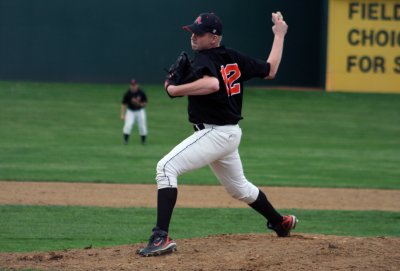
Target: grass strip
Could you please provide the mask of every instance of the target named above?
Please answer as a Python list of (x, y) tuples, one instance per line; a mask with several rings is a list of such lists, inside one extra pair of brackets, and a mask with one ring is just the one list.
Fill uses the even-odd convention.
[[(2, 205), (0, 209), (0, 251), (39, 251), (60, 250), (70, 248), (83, 248), (89, 246), (99, 247), (146, 242), (154, 225), (156, 210), (152, 208), (120, 208), (56, 206), (24, 206)], [(400, 231), (398, 227), (400, 220), (400, 212), (366, 211), (331, 211), (299, 210), (280, 210), (284, 213), (293, 213), (301, 220), (295, 232), (302, 233), (313, 233), (349, 236), (400, 236)], [(186, 208), (176, 208), (174, 214), (170, 228), (171, 236), (176, 239), (231, 233), (262, 233), (267, 232), (264, 219), (250, 208), (238, 209), (226, 209), (214, 208), (208, 209)]]
[[(0, 180), (65, 181), (80, 182), (141, 183), (154, 183), (156, 163), (178, 143), (194, 131), (187, 120), (187, 98), (170, 100), (161, 85), (142, 85), (149, 97), (148, 113), (149, 131), (148, 145), (141, 147), (136, 125), (132, 133), (130, 145), (122, 145), (122, 122), (119, 117), (121, 95), (127, 89), (127, 85), (69, 84), (13, 82), (0, 82)], [(243, 132), (240, 152), (247, 177), (257, 185), (280, 186), (347, 187), (400, 189), (400, 95), (275, 91), (248, 88), (245, 94), (243, 113), (244, 119), (240, 122)], [(208, 167), (184, 175), (179, 179), (182, 184), (218, 184)]]

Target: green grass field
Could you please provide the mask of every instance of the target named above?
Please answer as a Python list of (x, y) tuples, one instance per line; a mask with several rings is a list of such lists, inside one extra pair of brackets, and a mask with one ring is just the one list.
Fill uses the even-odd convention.
[[(121, 208), (38, 206), (0, 206), (0, 251), (33, 251), (60, 250), (68, 248), (83, 248), (89, 246), (99, 247), (146, 242), (154, 223), (156, 211), (154, 208)], [(398, 225), (400, 214), (393, 212), (371, 211), (331, 211), (289, 210), (300, 217), (301, 221), (296, 228), (296, 232), (329, 234), (353, 236), (400, 236)], [(249, 208), (241, 209), (228, 209), (214, 208), (208, 209), (186, 208), (176, 208), (170, 228), (173, 238), (178, 239), (230, 233), (267, 233), (264, 220), (254, 211)]]
[[(151, 100), (148, 107), (149, 135), (148, 145), (141, 147), (135, 126), (129, 147), (122, 144), (122, 122), (119, 118), (120, 99), (127, 86), (123, 85), (57, 84), (0, 82), (0, 180), (65, 181), (82, 182), (139, 183), (154, 183), (156, 163), (174, 146), (193, 131), (187, 119), (185, 98), (172, 100), (167, 97), (161, 86), (142, 86)], [(243, 134), (240, 150), (246, 176), (257, 185), (279, 186), (358, 187), (400, 189), (400, 95), (354, 94), (311, 92), (273, 91), (246, 89), (243, 113), (245, 118), (241, 123)], [(208, 168), (181, 176), (180, 184), (218, 184)]]
[[(121, 96), (127, 85), (112, 85), (0, 82), (0, 180), (129, 183), (154, 183), (156, 162), (173, 147), (192, 132), (186, 113), (186, 98), (169, 100), (161, 86), (142, 86), (149, 96), (148, 117), (150, 134), (147, 146), (140, 146), (136, 126), (133, 132), (131, 145), (122, 145), (122, 122), (119, 118)], [(244, 133), (240, 149), (246, 176), (257, 185), (270, 186), (339, 187), (400, 189), (400, 95), (278, 91), (247, 89), (243, 111), (245, 119), (240, 123)], [(155, 220), (155, 208), (118, 208), (17, 206), (1, 205), (0, 210), (0, 251), (27, 251), (80, 248), (90, 245), (108, 246), (146, 241)], [(400, 212), (363, 211), (338, 211), (282, 210), (296, 213), (301, 219), (297, 232), (360, 236), (400, 236), (399, 228)], [(200, 209), (180, 208), (175, 211), (171, 227), (175, 239), (226, 233), (266, 232), (261, 218), (250, 209)], [(219, 184), (208, 168), (181, 175), (180, 184)]]

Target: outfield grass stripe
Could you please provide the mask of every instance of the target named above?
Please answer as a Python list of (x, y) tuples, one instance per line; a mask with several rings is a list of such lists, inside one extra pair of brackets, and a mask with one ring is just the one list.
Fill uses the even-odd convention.
[[(155, 221), (156, 210), (152, 208), (117, 208), (95, 207), (25, 206), (2, 205), (0, 209), (0, 251), (34, 251), (59, 250), (69, 248), (81, 248), (91, 245), (97, 247), (146, 242)], [(295, 231), (302, 233), (314, 233), (350, 236), (400, 236), (400, 230), (398, 226), (400, 221), (400, 212), (370, 211), (324, 211), (292, 209), (290, 210), (279, 210), (284, 213), (293, 213), (301, 220)], [(170, 230), (171, 234), (175, 239), (198, 237), (227, 233), (261, 233), (266, 232), (264, 219), (250, 208), (233, 209), (219, 208), (206, 209), (194, 208), (175, 208)]]
[[(187, 120), (187, 98), (170, 100), (161, 85), (142, 85), (149, 97), (148, 112), (149, 131), (148, 144), (141, 147), (136, 127), (132, 134), (131, 144), (127, 146), (122, 145), (122, 122), (119, 117), (121, 95), (127, 89), (127, 85), (30, 83), (25, 82), (0, 82), (0, 180), (68, 181), (75, 182), (145, 183), (154, 184), (155, 168), (158, 161), (178, 143), (193, 132)], [(247, 178), (259, 186), (336, 187), (400, 189), (400, 95), (363, 94), (314, 92), (275, 91), (256, 89), (247, 89), (243, 109), (244, 120), (240, 122), (243, 132), (240, 152)], [(179, 184), (218, 184), (210, 169), (206, 168), (182, 175)]]

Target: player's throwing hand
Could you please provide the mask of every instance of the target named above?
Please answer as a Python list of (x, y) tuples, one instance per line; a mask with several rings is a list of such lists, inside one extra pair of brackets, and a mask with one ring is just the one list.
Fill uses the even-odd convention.
[(284, 20), (282, 15), (279, 11), (275, 13), (272, 13), (272, 21), (274, 24), (272, 28), (274, 34), (276, 35), (280, 35), (284, 36), (287, 32), (288, 26)]

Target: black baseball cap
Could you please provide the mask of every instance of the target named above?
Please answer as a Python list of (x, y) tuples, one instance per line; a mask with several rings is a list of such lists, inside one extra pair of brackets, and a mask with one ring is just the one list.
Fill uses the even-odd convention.
[(197, 35), (202, 35), (206, 33), (209, 33), (220, 36), (222, 35), (222, 23), (219, 17), (217, 16), (213, 13), (201, 13), (196, 19), (193, 24), (185, 26), (182, 28), (188, 31)]
[(133, 78), (130, 80), (130, 84), (132, 85), (136, 85), (137, 84), (137, 80)]

